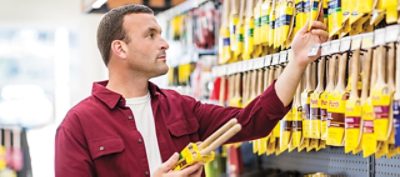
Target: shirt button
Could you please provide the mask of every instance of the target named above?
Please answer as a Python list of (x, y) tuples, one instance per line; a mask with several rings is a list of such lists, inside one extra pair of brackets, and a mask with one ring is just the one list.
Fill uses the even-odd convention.
[(145, 176), (149, 176), (149, 171), (146, 171), (145, 174)]
[(139, 145), (140, 144), (144, 141), (140, 138), (138, 140)]
[(106, 148), (104, 146), (100, 146), (99, 149), (101, 151), (102, 151)]

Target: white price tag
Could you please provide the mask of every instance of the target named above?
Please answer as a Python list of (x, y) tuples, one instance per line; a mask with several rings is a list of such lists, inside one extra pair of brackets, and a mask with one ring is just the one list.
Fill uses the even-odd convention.
[(279, 64), (279, 60), (280, 54), (278, 53), (274, 54), (273, 55), (271, 65), (275, 65)]
[(396, 42), (399, 36), (400, 26), (400, 25), (394, 25), (386, 27), (386, 31), (385, 42), (387, 43)]
[(321, 54), (322, 56), (326, 56), (330, 55), (330, 46), (331, 42), (326, 42), (321, 45), (322, 49), (321, 50)]
[(351, 37), (344, 37), (346, 38), (342, 38), (340, 41), (340, 52), (345, 52), (349, 50), (350, 50), (351, 44), (352, 40), (351, 42)]
[(361, 45), (362, 49), (367, 49), (373, 47), (374, 43), (374, 33), (372, 32), (368, 33), (366, 33), (360, 36), (362, 36), (362, 43)]
[(385, 34), (386, 30), (384, 29), (379, 29), (375, 31), (374, 34), (374, 46), (383, 45), (385, 44)]
[(335, 40), (331, 42), (330, 49), (329, 53), (332, 54), (334, 54), (339, 53), (340, 49), (340, 42), (339, 40)]
[(271, 65), (272, 60), (272, 56), (271, 55), (267, 55), (266, 57), (265, 55), (265, 61), (264, 66), (267, 67)]
[(287, 60), (287, 54), (288, 56), (286, 49), (285, 51), (281, 51), (280, 53), (280, 57), (279, 62), (281, 64), (286, 62)]
[(361, 35), (355, 35), (357, 36), (353, 36), (352, 39), (351, 46), (351, 50), (353, 50), (360, 49), (361, 45), (362, 37)]

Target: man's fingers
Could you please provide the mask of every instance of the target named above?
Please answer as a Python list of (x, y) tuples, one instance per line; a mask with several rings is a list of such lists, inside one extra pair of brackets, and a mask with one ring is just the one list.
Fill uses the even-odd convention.
[(327, 41), (329, 37), (329, 33), (327, 31), (320, 29), (312, 29), (311, 32), (314, 36), (315, 35), (319, 36), (319, 37), (321, 41), (319, 42), (325, 42)]
[(322, 22), (318, 21), (313, 21), (311, 25), (311, 29), (318, 29), (327, 30), (327, 29), (326, 25)]
[(179, 155), (178, 153), (174, 153), (168, 160), (161, 165), (161, 168), (163, 172), (167, 172), (171, 170), (178, 161), (179, 159)]
[(190, 177), (201, 177), (202, 171), (203, 173), (203, 167), (205, 166), (201, 165), (201, 166), (196, 172), (195, 170), (195, 174), (194, 172)]
[(201, 169), (203, 165), (201, 164), (197, 164), (199, 163), (195, 164), (186, 168), (182, 169), (180, 172), (181, 175), (183, 176), (187, 176), (191, 175), (197, 171), (197, 170)]

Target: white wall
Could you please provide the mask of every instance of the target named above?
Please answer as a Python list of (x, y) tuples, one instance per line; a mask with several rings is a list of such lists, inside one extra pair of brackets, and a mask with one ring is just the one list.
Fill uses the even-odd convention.
[(76, 32), (79, 46), (77, 58), (69, 58), (70, 66), (65, 66), (74, 69), (66, 71), (73, 71), (79, 73), (69, 73), (68, 76), (80, 76), (78, 77), (63, 77), (61, 87), (68, 87), (62, 89), (60, 94), (64, 94), (68, 96), (61, 99), (59, 106), (56, 105), (57, 110), (55, 123), (41, 129), (28, 131), (28, 140), (30, 147), (34, 177), (50, 177), (54, 176), (54, 138), (56, 128), (68, 109), (82, 99), (90, 94), (93, 81), (106, 79), (106, 69), (103, 64), (96, 45), (96, 29), (101, 16), (97, 14), (85, 14), (81, 12), (81, 0), (0, 0), (0, 28), (6, 27), (9, 28), (23, 28), (46, 29), (56, 30), (59, 29), (67, 29)]

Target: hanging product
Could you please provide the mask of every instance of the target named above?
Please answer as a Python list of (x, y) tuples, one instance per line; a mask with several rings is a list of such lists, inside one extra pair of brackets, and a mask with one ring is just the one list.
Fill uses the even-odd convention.
[[(268, 155), (272, 155), (275, 151), (275, 136), (273, 135), (274, 131), (271, 131), (267, 136), (265, 140), (266, 142), (266, 154)], [(269, 86), (273, 83), (274, 79), (275, 78), (277, 77), (276, 73), (278, 68), (275, 66), (271, 66), (269, 70), (268, 81), (268, 86)], [(264, 143), (263, 141), (262, 143)]]
[(299, 147), (301, 143), (302, 137), (302, 116), (301, 95), (302, 86), (301, 82), (300, 82), (297, 87), (297, 88), (294, 100), (293, 99), (292, 118), (292, 123), (291, 138), (288, 150), (290, 152)]
[(339, 58), (338, 78), (337, 83), (333, 92), (329, 95), (328, 120), (329, 120), (328, 127), (328, 131), (327, 144), (334, 146), (342, 146), (344, 138), (344, 117), (346, 100), (348, 99), (348, 92), (346, 92), (345, 86), (346, 80), (345, 82), (348, 57), (347, 49), (344, 49), (343, 41), (340, 46), (341, 46), (340, 51), (345, 53), (341, 55), (335, 55)]
[(393, 113), (395, 132), (395, 144), (399, 151), (398, 151), (400, 154), (400, 46), (398, 43), (396, 46), (396, 77), (395, 75), (396, 82), (395, 84), (396, 86), (393, 103)]
[(387, 141), (389, 137), (389, 109), (391, 97), (392, 96), (389, 92), (388, 85), (385, 78), (386, 78), (385, 65), (386, 61), (386, 49), (384, 45), (379, 45), (376, 51), (378, 53), (376, 54), (377, 58), (373, 60), (377, 60), (377, 78), (376, 83), (372, 88), (371, 86), (372, 91), (371, 95), (372, 99), (372, 103), (374, 108), (375, 116), (374, 124), (375, 126), (375, 136), (378, 141)]
[(231, 50), (231, 42), (229, 26), (229, 20), (230, 6), (229, 2), (231, 1), (227, 0), (222, 6), (223, 6), (222, 15), (222, 22), (219, 33), (219, 64), (224, 64), (231, 60), (232, 59)]
[(239, 19), (238, 25), (236, 27), (236, 45), (235, 49), (236, 49), (234, 53), (235, 55), (234, 57), (238, 59), (239, 60), (241, 60), (244, 49), (244, 44), (245, 26), (245, 7), (246, 1), (244, 0), (240, 0), (240, 1)]
[(328, 21), (329, 23), (328, 28), (329, 36), (332, 38), (337, 35), (339, 35), (342, 29), (343, 20), (342, 7), (342, 0), (329, 0), (328, 8)]
[(391, 95), (390, 105), (389, 110), (389, 128), (388, 126), (389, 136), (388, 141), (385, 142), (385, 146), (389, 146), (388, 150), (387, 157), (390, 158), (396, 155), (397, 151), (394, 145), (395, 143), (395, 138), (394, 121), (392, 105), (393, 105), (393, 96), (395, 92), (395, 59), (396, 51), (395, 44), (396, 43), (392, 42), (388, 44), (388, 56), (387, 61), (388, 59), (387, 70), (387, 76), (389, 92)]
[[(374, 116), (372, 103), (371, 96), (371, 92), (370, 88), (375, 84), (374, 79), (376, 76), (376, 57), (372, 61), (373, 55), (373, 51), (372, 46), (373, 36), (368, 36), (362, 39), (362, 48), (367, 49), (366, 58), (364, 59), (363, 72), (362, 74), (363, 78), (362, 84), (363, 84), (361, 97), (362, 109), (362, 128), (363, 126), (361, 143), (363, 152), (363, 158), (368, 157), (376, 152), (377, 142), (376, 137), (374, 134), (375, 125), (374, 127)], [(372, 67), (372, 72), (371, 70)]]
[(230, 100), (229, 101), (228, 105), (234, 107), (242, 107), (242, 101), (241, 86), (241, 82), (242, 78), (241, 73), (238, 73), (234, 74), (234, 88), (232, 89), (233, 93), (233, 94)]
[(276, 17), (277, 9), (277, 0), (272, 0), (271, 6), (270, 9), (270, 18), (269, 29), (268, 42), (268, 46), (272, 49), (274, 49), (274, 44), (276, 32), (275, 31), (277, 16)]
[[(280, 120), (275, 126), (272, 131), (271, 134), (271, 136), (269, 140), (270, 146), (273, 146), (275, 155), (278, 155), (282, 153), (282, 151), (280, 151), (280, 143), (279, 145), (280, 137)], [(278, 65), (276, 71), (275, 69), (274, 77), (270, 82), (270, 86), (274, 81), (274, 80), (278, 79), (278, 78), (282, 72), (284, 68), (284, 66), (282, 65)]]
[(354, 39), (352, 43), (352, 48), (356, 50), (352, 53), (351, 66), (351, 72), (349, 76), (350, 84), (351, 88), (350, 91), (350, 95), (348, 101), (346, 102), (345, 121), (345, 154), (356, 150), (360, 143), (361, 137), (361, 102), (360, 98), (358, 94), (359, 92), (358, 88), (360, 61), (360, 51), (361, 39), (359, 39), (356, 43)]
[(21, 171), (23, 167), (24, 163), (23, 154), (21, 147), (21, 140), (20, 142), (21, 136), (21, 129), (19, 128), (14, 128), (13, 131), (13, 141), (12, 158), (12, 165), (13, 163), (12, 168), (16, 171)]
[[(374, 0), (357, 0), (354, 2), (351, 3), (354, 5), (350, 18), (350, 22), (349, 20), (350, 26), (354, 29), (349, 33), (352, 35), (358, 34), (362, 32), (370, 32), (365, 30), (367, 30), (367, 28), (363, 28), (365, 23), (368, 23), (371, 17), (373, 9), (373, 6)], [(365, 25), (369, 26), (371, 25), (367, 24)]]
[(230, 0), (231, 2), (230, 15), (229, 19), (230, 43), (231, 44), (230, 46), (232, 53), (232, 61), (234, 62), (238, 60), (237, 55), (233, 54), (234, 53), (236, 52), (238, 45), (238, 39), (237, 37), (239, 34), (238, 35), (240, 15), (239, 13), (240, 9), (240, 0)]
[(295, 15), (296, 13), (295, 20), (296, 21), (295, 28), (295, 33), (296, 33), (305, 25), (307, 18), (306, 14), (305, 13), (305, 5), (307, 0), (295, 0), (295, 6), (296, 10)]
[(247, 0), (246, 2), (246, 6), (245, 25), (245, 38), (243, 58), (245, 60), (247, 60), (253, 57), (254, 47), (254, 30), (255, 26), (254, 21), (254, 14), (253, 16), (255, 4), (254, 0)]
[(261, 30), (262, 26), (262, 20), (261, 15), (262, 11), (261, 9), (263, 1), (264, 0), (256, 0), (256, 2), (253, 14), (254, 14), (254, 23), (255, 27), (254, 32), (254, 45), (255, 47), (253, 55), (256, 57), (261, 56), (263, 51), (262, 40), (262, 35), (263, 31)]
[(304, 144), (307, 148), (309, 146), (308, 144), (310, 137), (310, 133), (309, 129), (311, 125), (310, 103), (310, 97), (314, 90), (315, 89), (312, 83), (312, 64), (309, 64), (306, 69), (305, 73), (305, 77), (304, 81), (306, 82), (305, 87), (305, 88), (301, 94), (302, 114), (302, 118), (303, 122), (302, 126), (304, 142), (308, 142)]
[[(261, 42), (264, 46), (269, 46), (269, 41), (270, 25), (270, 20), (271, 2), (272, 4), (271, 0), (264, 0), (261, 6), (261, 34), (260, 38)], [(268, 52), (264, 52), (265, 55)], [(265, 50), (268, 51), (267, 47)]]
[[(313, 141), (318, 141), (319, 143), (321, 136), (321, 128), (322, 124), (321, 115), (321, 95), (324, 89), (325, 67), (325, 57), (321, 57), (321, 58), (318, 62), (318, 75), (317, 73), (318, 79), (317, 86), (313, 93), (311, 94), (310, 99), (310, 113), (311, 121), (309, 129), (310, 134), (309, 134)], [(319, 150), (320, 145), (315, 148)]]
[(351, 30), (350, 21), (351, 13), (353, 10), (353, 1), (345, 0), (341, 0), (342, 6), (341, 5), (342, 11), (342, 25), (341, 23), (342, 28), (339, 35), (341, 36), (339, 37), (343, 37), (349, 34), (352, 29)]
[(279, 36), (278, 45), (282, 48), (280, 49), (285, 49), (289, 48), (292, 40), (293, 36), (294, 18), (295, 8), (293, 0), (284, 0), (286, 1), (282, 1), (282, 5), (280, 11), (281, 11), (279, 19), (280, 23), (279, 28)]

